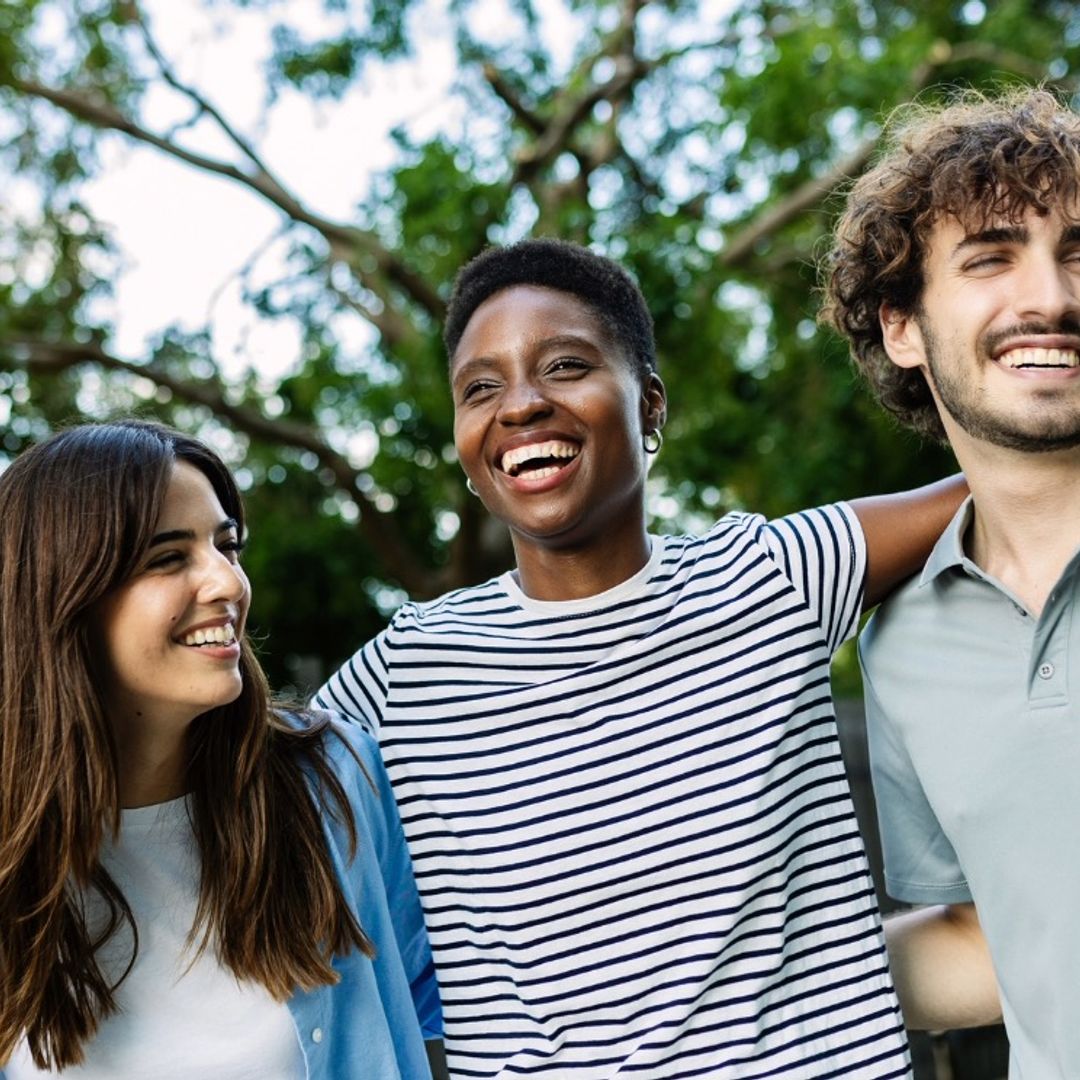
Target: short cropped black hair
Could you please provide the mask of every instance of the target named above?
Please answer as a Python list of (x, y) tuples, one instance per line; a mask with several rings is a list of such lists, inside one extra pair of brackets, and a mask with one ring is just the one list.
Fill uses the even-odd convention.
[(490, 247), (465, 265), (457, 275), (446, 315), (443, 336), (448, 355), (451, 360), (468, 323), (477, 308), (492, 295), (509, 287), (524, 285), (552, 288), (575, 296), (593, 311), (614, 341), (625, 349), (642, 379), (656, 371), (657, 363), (652, 319), (641, 291), (627, 272), (614, 261), (577, 244), (552, 238), (525, 239), (508, 247)]

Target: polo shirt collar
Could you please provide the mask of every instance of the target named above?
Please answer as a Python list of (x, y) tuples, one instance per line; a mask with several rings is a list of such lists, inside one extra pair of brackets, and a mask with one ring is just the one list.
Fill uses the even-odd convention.
[(927, 585), (950, 568), (963, 566), (966, 558), (963, 547), (964, 538), (973, 518), (974, 508), (970, 494), (961, 505), (935, 545), (925, 565), (919, 580), (919, 588)]

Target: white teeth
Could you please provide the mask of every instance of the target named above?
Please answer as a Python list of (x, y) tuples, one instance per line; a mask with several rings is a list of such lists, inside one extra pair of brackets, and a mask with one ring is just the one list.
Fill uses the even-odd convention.
[[(506, 452), (501, 459), (501, 469), (511, 475), (516, 475), (524, 463), (533, 460), (552, 459), (572, 459), (580, 453), (579, 447), (567, 442), (553, 440), (519, 447)], [(532, 473), (535, 478), (551, 475), (559, 469), (554, 466), (547, 466)]]
[(235, 630), (232, 624), (226, 624), (221, 626), (198, 629), (186, 635), (182, 640), (182, 644), (189, 646), (198, 646), (206, 644), (230, 644), (236, 640)]
[(1000, 357), (1000, 363), (1010, 368), (1035, 367), (1074, 368), (1080, 366), (1080, 355), (1077, 351), (1070, 349), (1022, 347), (1010, 350)]

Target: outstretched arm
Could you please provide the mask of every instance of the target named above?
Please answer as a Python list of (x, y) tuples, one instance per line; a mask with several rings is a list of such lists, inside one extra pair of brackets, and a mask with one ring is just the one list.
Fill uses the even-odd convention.
[(1001, 1021), (1001, 1008), (997, 984), (988, 947), (973, 903), (964, 903), (924, 908), (888, 918), (885, 922), (885, 933), (893, 978), (907, 1027), (916, 1030), (937, 1030), (981, 1026)]
[(909, 491), (852, 500), (850, 504), (859, 519), (867, 543), (867, 574), (863, 605), (864, 611), (876, 605), (895, 587), (921, 568), (937, 540), (968, 493), (967, 481), (960, 473), (947, 479)]

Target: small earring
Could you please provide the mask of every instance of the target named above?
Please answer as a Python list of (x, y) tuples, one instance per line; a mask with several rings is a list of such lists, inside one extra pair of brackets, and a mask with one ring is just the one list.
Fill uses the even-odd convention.
[(643, 446), (646, 453), (652, 455), (658, 454), (663, 444), (663, 436), (659, 429), (644, 433), (643, 438)]
[(479, 497), (479, 493), (472, 481), (470, 477), (466, 477), (466, 486), (468, 491), (473, 495)]

